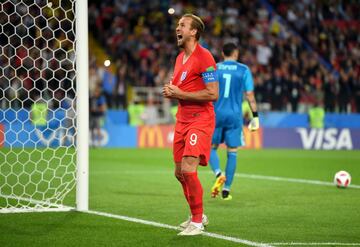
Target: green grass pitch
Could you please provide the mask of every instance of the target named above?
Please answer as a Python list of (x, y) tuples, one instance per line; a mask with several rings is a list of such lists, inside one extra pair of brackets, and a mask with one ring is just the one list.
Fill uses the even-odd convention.
[[(294, 150), (239, 150), (238, 155), (238, 163), (237, 172), (242, 176), (235, 176), (232, 188), (233, 201), (223, 201), (218, 198), (210, 198), (210, 189), (215, 179), (208, 166), (199, 168), (199, 174), (204, 190), (204, 208), (211, 222), (205, 231), (259, 243), (267, 243), (283, 246), (287, 243), (302, 243), (304, 247), (308, 242), (320, 246), (340, 246), (345, 243), (360, 244), (360, 188), (339, 189), (333, 186), (269, 180), (267, 176), (272, 177), (295, 178), (331, 182), (335, 173), (340, 170), (347, 170), (352, 176), (352, 184), (360, 185), (360, 151), (316, 151)], [(171, 149), (91, 149), (90, 154), (90, 200), (89, 205), (91, 210), (136, 218), (176, 226), (187, 218), (189, 212), (179, 184), (173, 174)], [(0, 214), (0, 246), (181, 246), (247, 246), (241, 244), (206, 236), (180, 237), (175, 230), (162, 228), (89, 214), (73, 212), (60, 212), (58, 213), (24, 213)], [(73, 191), (66, 199), (64, 203), (74, 206), (75, 195)], [(225, 150), (219, 150), (223, 167), (226, 156)], [(245, 176), (244, 174), (263, 175), (264, 179)]]

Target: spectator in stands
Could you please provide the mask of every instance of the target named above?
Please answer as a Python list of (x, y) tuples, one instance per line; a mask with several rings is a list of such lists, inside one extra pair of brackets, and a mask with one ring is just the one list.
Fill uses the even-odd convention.
[(279, 111), (284, 110), (284, 100), (285, 92), (284, 88), (286, 84), (280, 68), (276, 68), (278, 69), (275, 69), (275, 73), (273, 78), (271, 82), (273, 84), (272, 87), (272, 96), (273, 94), (272, 101), (272, 110)]
[[(94, 25), (93, 30), (100, 30), (98, 34), (99, 40), (111, 55), (125, 61), (128, 67), (126, 72), (129, 84), (133, 86), (158, 86), (161, 80), (158, 75), (164, 71), (168, 71), (176, 54), (172, 34), (169, 30), (183, 10), (187, 8), (198, 10), (211, 29), (211, 35), (205, 36), (201, 42), (207, 46), (214, 54), (214, 58), (220, 58), (219, 52), (224, 42), (228, 42), (231, 37), (239, 37), (234, 41), (239, 44), (241, 51), (240, 61), (247, 63), (255, 75), (254, 82), (259, 76), (263, 81), (264, 95), (263, 99), (264, 105), (270, 102), (274, 110), (284, 110), (283, 106), (290, 103), (293, 111), (306, 111), (311, 101), (307, 101), (309, 95), (317, 88), (317, 94), (323, 94), (325, 106), (329, 111), (335, 111), (337, 103), (350, 105), (348, 102), (340, 102), (340, 82), (335, 75), (342, 69), (354, 72), (348, 83), (351, 89), (355, 81), (360, 81), (360, 43), (358, 39), (358, 30), (360, 26), (358, 11), (358, 4), (352, 1), (316, 1), (315, 5), (306, 0), (298, 2), (269, 0), (275, 11), (265, 7), (260, 1), (238, 1), (226, 0), (219, 2), (215, 8), (213, 1), (181, 2), (174, 3), (175, 15), (169, 15), (164, 11), (160, 2), (155, 2), (140, 0), (138, 4), (131, 4), (127, 1), (120, 4), (114, 0), (110, 0), (89, 8), (90, 17), (89, 24)], [(297, 108), (295, 99), (284, 96), (291, 90), (287, 87), (294, 73), (299, 77), (298, 83), (300, 88)], [(281, 81), (277, 75), (276, 68), (281, 68)], [(281, 102), (278, 95), (281, 90)]]
[(93, 147), (97, 147), (100, 146), (103, 137), (101, 131), (101, 127), (103, 123), (105, 115), (106, 110), (107, 108), (105, 96), (103, 95), (100, 87), (97, 87), (94, 92), (94, 95), (90, 97), (90, 120), (91, 142)]
[(132, 126), (139, 126), (145, 124), (143, 123), (142, 114), (144, 113), (145, 107), (142, 103), (137, 101), (133, 101), (128, 105), (129, 123)]
[(267, 46), (265, 42), (259, 42), (259, 44), (257, 46), (257, 53), (256, 51), (257, 60), (258, 64), (265, 67), (268, 66), (270, 59), (272, 55), (272, 52), (269, 46)]
[(323, 85), (324, 97), (324, 107), (326, 112), (330, 112), (330, 113), (335, 111), (336, 103), (336, 96), (337, 92), (336, 85), (336, 80), (334, 76), (335, 75), (325, 75), (325, 81)]
[(107, 107), (112, 108), (113, 108), (114, 101), (114, 97), (115, 87), (117, 82), (117, 78), (114, 74), (110, 65), (106, 66), (105, 67), (102, 77), (102, 85), (103, 95), (105, 96), (106, 102)]
[(295, 113), (298, 111), (298, 107), (300, 99), (301, 90), (302, 90), (299, 78), (296, 73), (293, 73), (290, 77), (289, 82), (287, 96), (288, 94), (289, 101), (291, 105), (291, 111)]
[(64, 115), (63, 117), (64, 119), (61, 124), (63, 133), (65, 137), (63, 141), (65, 145), (74, 145), (76, 140), (75, 141), (76, 127), (76, 102), (75, 98), (74, 98), (68, 94), (60, 93), (62, 94), (59, 100), (59, 105), (60, 109), (55, 110), (58, 111), (60, 110), (63, 111)]
[(140, 86), (152, 87), (155, 86), (154, 75), (150, 67), (149, 62), (147, 59), (144, 58), (140, 60), (139, 74), (140, 80), (139, 82)]
[(94, 95), (96, 87), (97, 88), (100, 84), (101, 86), (101, 80), (98, 69), (93, 65), (94, 66), (90, 66), (89, 71), (89, 94), (90, 96)]
[[(21, 99), (23, 98), (22, 96), (24, 92), (24, 89), (22, 88), (22, 84), (19, 78), (17, 77), (13, 77), (13, 78), (10, 83), (11, 86), (7, 88), (6, 93), (7, 91), (7, 98), (9, 99), (10, 107), (14, 109), (19, 109), (22, 105)], [(13, 75), (14, 76), (15, 76), (13, 72), (15, 71), (12, 71)]]
[(349, 74), (342, 69), (341, 69), (340, 73), (339, 84), (339, 90), (338, 97), (339, 109), (338, 109), (340, 113), (347, 113), (350, 106), (351, 92), (351, 79)]
[(30, 112), (30, 118), (31, 122), (34, 126), (36, 128), (42, 131), (46, 129), (48, 121), (48, 105), (46, 101), (42, 98), (41, 99), (40, 94), (37, 94), (34, 98), (33, 104), (32, 104)]
[(147, 101), (147, 104), (145, 105), (143, 113), (142, 112), (141, 117), (145, 125), (157, 125), (159, 122), (159, 112), (157, 106), (156, 106), (154, 101), (153, 98), (149, 97)]
[(127, 66), (124, 64), (119, 67), (117, 71), (117, 82), (115, 88), (114, 104), (117, 109), (126, 109), (126, 94), (127, 74)]
[(315, 105), (311, 108), (310, 108), (308, 113), (309, 125), (310, 128), (324, 128), (325, 111), (320, 101), (316, 101)]

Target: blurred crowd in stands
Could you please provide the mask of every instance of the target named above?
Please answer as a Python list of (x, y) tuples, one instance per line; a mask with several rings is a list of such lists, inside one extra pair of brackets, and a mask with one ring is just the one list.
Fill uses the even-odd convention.
[[(238, 0), (213, 1), (209, 0), (186, 1), (172, 0), (151, 1), (145, 0), (89, 0), (89, 32), (106, 50), (112, 62), (112, 67), (99, 66), (99, 58), (90, 49), (90, 96), (99, 87), (104, 93), (108, 109), (126, 109), (131, 100), (127, 96), (130, 87), (159, 87), (170, 80), (175, 58), (179, 51), (176, 45), (175, 28), (179, 17), (185, 13), (193, 13), (201, 16), (206, 25), (206, 31), (201, 40), (201, 44), (210, 50), (217, 61), (221, 61), (221, 50), (224, 43), (231, 41), (239, 44), (240, 54), (240, 62), (247, 64), (253, 73), (257, 100), (263, 110), (297, 112), (306, 112), (309, 107), (316, 104), (322, 104), (327, 112), (360, 112), (360, 14), (360, 2), (356, 0), (301, 0), (297, 1), (261, 0), (254, 1)], [(0, 61), (0, 108), (29, 106), (35, 96), (47, 94), (48, 97), (55, 97), (55, 103), (65, 98), (74, 98), (74, 33), (72, 29), (74, 25), (71, 7), (58, 0), (52, 1), (52, 7), (44, 0), (38, 0), (29, 8), (22, 4), (16, 5), (10, 1), (2, 5), (0, 16), (2, 28), (0, 39), (1, 50)], [(174, 8), (174, 15), (168, 12), (170, 7)]]
[(37, 99), (41, 98), (48, 101), (48, 106), (55, 109), (61, 106), (71, 104), (75, 97), (75, 32), (73, 28), (75, 24), (71, 3), (68, 1), (53, 0), (50, 5), (48, 0), (37, 0), (32, 4), (16, 1), (3, 1), (0, 6), (1, 7), (0, 18), (1, 29), (0, 36), (0, 45), (1, 49), (0, 58), (0, 108), (4, 109), (11, 108), (16, 109), (25, 108), (29, 108)]
[[(94, 58), (91, 64), (91, 81), (98, 81), (107, 95), (109, 108), (126, 107), (125, 88), (138, 86), (153, 87), (159, 86), (169, 81), (172, 73), (171, 69), (178, 51), (175, 38), (175, 27), (178, 19), (182, 14), (190, 12), (201, 16), (206, 25), (206, 32), (200, 43), (212, 52), (217, 61), (221, 61), (221, 49), (223, 44), (229, 41), (236, 42), (240, 49), (240, 61), (248, 65), (253, 73), (257, 100), (262, 105), (264, 110), (298, 112), (306, 112), (307, 108), (315, 104), (322, 104), (327, 112), (360, 112), (360, 28), (359, 1), (322, 1), (318, 0), (282, 1), (271, 0), (267, 1), (226, 0), (222, 1), (208, 1), (204, 0), (192, 1), (103, 0), (96, 3), (89, 3), (89, 20), (90, 30), (110, 55), (116, 66), (115, 79), (100, 76)], [(170, 6), (176, 11), (172, 16), (168, 12)], [(107, 82), (113, 79), (113, 83)]]

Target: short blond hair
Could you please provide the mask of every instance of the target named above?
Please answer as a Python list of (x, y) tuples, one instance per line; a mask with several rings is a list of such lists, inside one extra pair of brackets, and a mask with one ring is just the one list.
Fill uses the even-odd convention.
[(195, 35), (196, 40), (199, 40), (202, 34), (205, 30), (205, 25), (201, 18), (193, 14), (188, 13), (188, 14), (183, 15), (182, 18), (187, 17), (192, 19), (191, 26), (192, 29), (196, 29), (197, 30), (196, 37)]

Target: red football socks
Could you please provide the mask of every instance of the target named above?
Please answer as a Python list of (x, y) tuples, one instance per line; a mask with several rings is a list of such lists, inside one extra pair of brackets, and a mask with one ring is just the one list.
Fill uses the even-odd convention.
[(181, 184), (182, 186), (184, 195), (188, 203), (189, 203), (189, 194), (187, 184), (186, 184), (184, 176), (180, 177), (176, 177)]
[(188, 195), (187, 199), (189, 204), (192, 215), (192, 221), (196, 223), (202, 223), (203, 205), (203, 190), (199, 178), (198, 180), (197, 172), (185, 172), (183, 174), (187, 189)]

